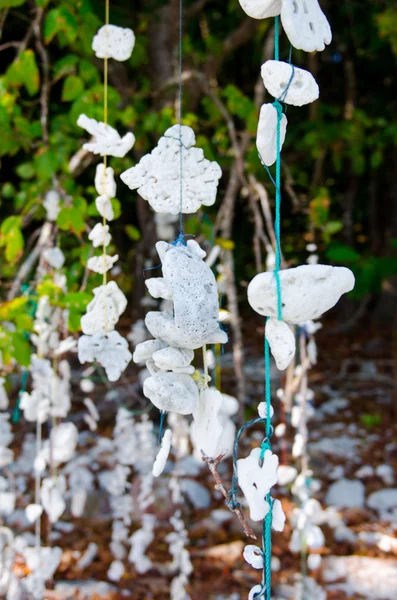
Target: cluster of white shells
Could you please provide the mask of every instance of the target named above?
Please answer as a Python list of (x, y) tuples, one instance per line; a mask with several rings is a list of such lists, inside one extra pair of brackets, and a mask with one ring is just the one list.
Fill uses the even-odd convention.
[(186, 126), (174, 125), (165, 132), (152, 152), (144, 156), (137, 165), (124, 172), (121, 176), (122, 181), (132, 190), (137, 189), (142, 198), (147, 200), (156, 213), (165, 213), (175, 215), (179, 213), (195, 213), (202, 205), (211, 206), (215, 202), (218, 183), (222, 173), (218, 164), (205, 159), (202, 149), (194, 147), (196, 141), (194, 132), (191, 128)]
[[(87, 265), (89, 269), (104, 276), (104, 283), (94, 290), (94, 299), (87, 305), (87, 310), (81, 321), (83, 335), (78, 342), (78, 355), (81, 363), (97, 361), (105, 370), (109, 381), (117, 381), (132, 358), (128, 348), (128, 342), (114, 329), (127, 304), (125, 297), (114, 281), (106, 282), (106, 275), (118, 259), (118, 255), (110, 256), (106, 250), (112, 240), (107, 222), (115, 219), (111, 201), (116, 195), (116, 185), (113, 169), (104, 162), (97, 165), (95, 179), (95, 188), (98, 195), (95, 202), (98, 211), (103, 221), (96, 224), (89, 234), (89, 238), (94, 248), (102, 248), (102, 254), (89, 258)], [(100, 122), (81, 114), (76, 122), (92, 136), (90, 141), (82, 146), (89, 152), (102, 156), (124, 157), (135, 143), (135, 136), (130, 131), (122, 137), (116, 130), (106, 123)], [(126, 61), (131, 55), (136, 40), (132, 30), (105, 24), (94, 37), (92, 47), (97, 57), (107, 59), (112, 58), (118, 61)]]
[[(283, 28), (291, 44), (294, 48), (308, 52), (321, 51), (332, 41), (332, 32), (326, 17), (322, 11), (317, 0), (239, 0), (241, 7), (251, 17), (257, 19), (280, 16)], [(261, 74), (266, 89), (270, 95), (286, 104), (298, 106), (302, 106), (313, 102), (319, 98), (319, 88), (312, 74), (306, 70), (279, 60), (268, 60), (262, 65)], [(277, 134), (277, 125), (280, 117), (280, 150), (284, 142), (286, 134), (287, 120), (285, 114), (279, 117), (276, 107), (270, 103), (262, 105), (259, 119), (257, 135), (257, 148), (262, 161), (267, 166), (271, 166), (276, 160)]]
[(162, 263), (163, 277), (149, 279), (145, 282), (149, 291), (154, 298), (161, 298), (169, 302), (169, 310), (148, 312), (145, 319), (146, 326), (155, 339), (145, 341), (137, 345), (133, 358), (136, 363), (141, 364), (145, 363), (151, 375), (145, 380), (143, 388), (145, 396), (161, 411), (171, 411), (184, 415), (193, 414), (199, 402), (199, 386), (193, 377), (195, 370), (191, 363), (194, 357), (194, 350), (202, 347), (207, 344), (223, 343), (227, 342), (227, 336), (219, 324), (219, 313), (218, 292), (215, 278), (211, 270), (203, 260), (205, 253), (194, 240), (189, 240), (186, 245), (182, 243), (174, 245), (158, 241), (156, 248)]

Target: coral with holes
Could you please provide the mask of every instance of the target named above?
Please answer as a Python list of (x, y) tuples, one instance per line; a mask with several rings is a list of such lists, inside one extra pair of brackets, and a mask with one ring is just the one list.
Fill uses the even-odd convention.
[(130, 29), (108, 24), (101, 27), (93, 38), (92, 47), (97, 58), (112, 58), (118, 61), (125, 61), (129, 59), (132, 53), (135, 43), (135, 37), (134, 32)]
[(272, 60), (268, 60), (261, 66), (261, 73), (264, 84), (268, 92), (274, 97), (281, 100), (287, 104), (298, 106), (302, 106), (314, 102), (319, 96), (319, 88), (314, 78), (310, 72), (293, 66), (289, 63), (281, 61)]
[[(262, 161), (266, 166), (271, 166), (276, 162), (277, 148), (278, 111), (272, 104), (268, 103), (262, 105), (259, 118), (258, 125), (256, 143), (259, 154)], [(279, 141), (281, 150), (286, 137), (287, 123), (287, 118), (285, 114), (282, 114), (280, 121), (280, 136)]]
[[(164, 136), (160, 138), (157, 146), (151, 153), (144, 156), (137, 165), (122, 173), (121, 180), (131, 189), (137, 189), (142, 198), (148, 201), (152, 208), (159, 213), (167, 213), (175, 215), (179, 213), (195, 213), (202, 205), (211, 206), (215, 202), (218, 183), (222, 173), (219, 165), (206, 159), (202, 149), (194, 147), (196, 141), (194, 132), (190, 127), (175, 125), (164, 132)], [(181, 171), (183, 175), (181, 182)]]

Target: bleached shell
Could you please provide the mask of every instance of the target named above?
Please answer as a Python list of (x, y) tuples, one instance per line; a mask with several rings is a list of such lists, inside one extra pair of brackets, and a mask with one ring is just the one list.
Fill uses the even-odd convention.
[[(276, 108), (272, 104), (268, 103), (262, 105), (259, 118), (256, 142), (258, 151), (262, 160), (265, 165), (270, 166), (274, 164), (276, 160), (277, 150), (277, 135), (278, 113)], [(285, 140), (287, 127), (287, 118), (285, 114), (282, 114), (280, 122), (280, 149), (281, 149)]]
[(101, 27), (93, 39), (92, 48), (97, 58), (112, 58), (118, 61), (125, 61), (129, 59), (135, 44), (135, 37), (134, 32), (130, 29), (108, 24)]
[[(131, 189), (137, 189), (142, 198), (148, 201), (154, 210), (159, 213), (177, 214), (181, 211), (180, 160), (180, 154), (182, 151), (182, 213), (195, 213), (201, 205), (210, 206), (215, 202), (218, 183), (221, 176), (221, 170), (218, 164), (205, 159), (202, 149), (192, 147), (195, 142), (195, 135), (190, 127), (175, 125), (167, 130), (155, 149), (149, 154), (144, 156), (138, 164), (121, 174), (122, 181)], [(180, 142), (180, 133), (182, 138), (182, 148)]]
[(132, 356), (128, 348), (128, 342), (116, 331), (112, 331), (106, 335), (102, 334), (96, 334), (92, 336), (83, 335), (79, 338), (78, 347), (78, 358), (81, 363), (97, 361), (105, 370), (109, 381), (117, 381), (131, 360)]
[(222, 393), (222, 402), (220, 410), (220, 414), (227, 416), (231, 416), (235, 415), (238, 411), (239, 407), (238, 399), (228, 394)]
[(85, 129), (94, 139), (90, 142), (83, 145), (83, 148), (89, 152), (103, 156), (110, 156), (122, 158), (130, 151), (135, 142), (135, 136), (130, 132), (121, 138), (118, 132), (109, 125), (102, 122), (98, 122), (94, 119), (91, 119), (82, 113), (77, 120), (77, 125)]
[(143, 388), (144, 395), (161, 411), (169, 411), (178, 413), (184, 415), (191, 414), (197, 405), (199, 397), (198, 389), (192, 377), (186, 374), (178, 374), (170, 372), (159, 372), (144, 381)]
[(114, 171), (112, 167), (105, 167), (104, 163), (99, 163), (96, 168), (95, 181), (95, 187), (97, 192), (100, 196), (104, 195), (110, 198), (115, 198), (117, 189), (116, 183), (114, 177)]
[(216, 282), (213, 272), (200, 257), (203, 253), (197, 243), (173, 246), (162, 241), (155, 245), (162, 261), (163, 275), (168, 288), (171, 292), (174, 308), (173, 313), (165, 311), (161, 312), (148, 312), (145, 321), (147, 327), (153, 336), (166, 341), (170, 346), (194, 349), (201, 347), (205, 344), (218, 343), (226, 343), (227, 335), (221, 328), (218, 321), (219, 317), (219, 306)]
[(125, 311), (127, 304), (127, 300), (115, 281), (111, 281), (106, 284), (93, 289), (94, 296), (93, 300), (87, 305), (86, 313), (81, 319), (81, 325), (83, 334), (90, 335), (112, 331), (120, 316)]
[(56, 220), (61, 209), (60, 204), (60, 197), (58, 193), (54, 190), (50, 190), (46, 195), (44, 200), (43, 205), (46, 210), (46, 216), (47, 220), (52, 221), (56, 221)]
[(60, 475), (57, 479), (47, 478), (43, 479), (41, 490), (41, 503), (50, 520), (52, 523), (57, 522), (65, 510), (66, 506), (64, 496), (66, 489), (66, 484), (64, 476)]
[(331, 29), (327, 19), (320, 7), (318, 0), (282, 0), (281, 15), (281, 19), (284, 30), (290, 42), (294, 48), (306, 51), (306, 52), (323, 51), (326, 45), (330, 44), (332, 37)]
[(249, 564), (255, 569), (263, 569), (264, 565), (264, 559), (262, 549), (257, 546), (253, 545), (248, 545), (244, 547), (243, 556), (245, 561)]
[(161, 276), (156, 278), (152, 278), (145, 280), (145, 284), (149, 292), (153, 298), (160, 298), (168, 300), (172, 298), (172, 294), (165, 281)]
[(29, 504), (25, 509), (25, 513), (28, 521), (30, 522), (28, 523), (34, 523), (41, 515), (43, 511), (43, 507), (39, 504)]
[(111, 240), (111, 236), (109, 232), (109, 226), (101, 223), (97, 223), (91, 231), (88, 237), (92, 244), (94, 248), (101, 246), (108, 246)]
[(251, 519), (255, 521), (262, 521), (270, 509), (269, 505), (265, 498), (272, 486), (277, 483), (277, 477), (278, 457), (269, 450), (265, 450), (262, 467), (259, 463), (261, 452), (261, 448), (254, 448), (248, 457), (237, 461), (237, 467), (238, 483), (247, 501), (249, 507)]
[(97, 197), (95, 201), (96, 207), (100, 215), (106, 219), (106, 220), (111, 221), (114, 219), (114, 213), (110, 198), (106, 195), (102, 195)]
[[(282, 99), (286, 104), (300, 106), (314, 102), (319, 96), (319, 88), (314, 78), (311, 73), (301, 68), (295, 67), (288, 63), (282, 61), (268, 60), (261, 66), (261, 73), (264, 84), (268, 92), (274, 97), (278, 99)], [(289, 86), (288, 85), (293, 73), (293, 78)], [(284, 97), (284, 91), (288, 88), (289, 89)]]
[(43, 255), (45, 259), (52, 268), (57, 269), (61, 269), (65, 261), (65, 257), (63, 253), (60, 248), (56, 247), (47, 248), (43, 251)]
[(194, 357), (194, 351), (189, 349), (167, 347), (156, 351), (153, 353), (152, 357), (155, 364), (158, 368), (165, 371), (170, 370), (188, 368)]
[(251, 588), (251, 589), (248, 596), (248, 600), (254, 600), (259, 597), (260, 599), (260, 594), (262, 594), (263, 590), (263, 589), (262, 585), (258, 584)]
[(280, 15), (282, 0), (239, 0), (240, 5), (246, 14), (251, 17), (257, 19), (263, 19)]
[[(309, 320), (317, 319), (324, 313), (335, 305), (343, 294), (350, 292), (354, 286), (354, 275), (350, 270), (344, 267), (334, 267), (326, 265), (304, 265), (279, 272), (282, 301), (282, 317), (285, 322), (292, 324), (299, 324)], [(255, 276), (248, 286), (248, 301), (252, 308), (261, 315), (277, 318), (277, 293), (275, 276), (273, 272), (265, 272)]]
[(90, 257), (87, 262), (87, 267), (94, 272), (101, 274), (103, 274), (111, 269), (120, 256), (116, 255), (112, 256), (106, 255)]
[(284, 321), (272, 318), (267, 320), (265, 330), (266, 339), (268, 340), (271, 352), (275, 360), (277, 368), (280, 370), (284, 370), (289, 366), (295, 355), (296, 346), (295, 337), (289, 326)]
[(67, 462), (71, 459), (75, 451), (78, 439), (78, 431), (76, 427), (73, 423), (67, 422), (69, 423), (62, 423), (52, 428), (50, 434), (52, 458), (56, 465)]
[(222, 400), (222, 394), (215, 388), (206, 388), (200, 395), (199, 400), (193, 412), (193, 421), (191, 425), (191, 437), (198, 454), (202, 452), (209, 457), (215, 457), (217, 454), (218, 444), (222, 434), (223, 428), (218, 417), (221, 408)]
[(137, 364), (141, 364), (152, 358), (153, 353), (167, 346), (161, 340), (155, 339), (153, 340), (149, 340), (139, 343), (136, 347), (133, 356), (133, 361)]
[(282, 532), (284, 528), (286, 518), (283, 510), (282, 505), (279, 499), (274, 499), (272, 505), (272, 527), (275, 531)]
[(158, 477), (162, 473), (165, 467), (169, 454), (171, 448), (172, 434), (172, 429), (167, 429), (164, 433), (161, 443), (161, 447), (156, 457), (152, 470), (153, 476)]

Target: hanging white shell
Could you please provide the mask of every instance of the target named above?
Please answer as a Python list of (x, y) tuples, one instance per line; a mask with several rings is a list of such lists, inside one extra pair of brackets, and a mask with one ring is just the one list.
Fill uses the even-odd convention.
[(97, 223), (91, 231), (88, 236), (89, 239), (92, 243), (93, 247), (99, 247), (108, 246), (111, 240), (111, 236), (109, 232), (109, 226), (101, 223)]
[(262, 549), (257, 546), (253, 545), (248, 545), (244, 547), (243, 556), (245, 561), (249, 564), (255, 569), (264, 569), (264, 561)]
[[(326, 265), (303, 265), (298, 267), (279, 271), (282, 301), (282, 319), (291, 324), (300, 324), (318, 318), (324, 313), (335, 305), (343, 294), (350, 292), (354, 287), (355, 280), (353, 273), (346, 267), (334, 267)], [(273, 272), (265, 272), (255, 276), (248, 286), (248, 302), (255, 311), (262, 315), (277, 318), (277, 291), (275, 277)]]
[(126, 298), (115, 281), (111, 281), (106, 284), (93, 289), (94, 298), (87, 306), (86, 313), (81, 319), (81, 325), (83, 333), (87, 335), (93, 335), (99, 333), (109, 332), (113, 330), (120, 316), (126, 308), (127, 304)]
[(270, 509), (269, 503), (266, 501), (265, 497), (269, 492), (272, 486), (277, 483), (277, 477), (278, 457), (269, 450), (265, 450), (262, 467), (259, 463), (261, 452), (261, 448), (254, 448), (248, 457), (237, 461), (237, 467), (238, 483), (243, 492), (249, 507), (251, 520), (258, 521), (263, 520)]
[(199, 400), (193, 413), (193, 421), (191, 425), (191, 438), (194, 445), (201, 455), (201, 451), (209, 457), (216, 457), (218, 446), (222, 434), (223, 428), (219, 419), (218, 415), (221, 409), (222, 401), (222, 394), (215, 388), (206, 388), (200, 395)]
[(293, 47), (308, 52), (323, 51), (326, 45), (330, 44), (332, 37), (331, 29), (327, 19), (320, 7), (318, 0), (282, 0), (281, 15), (281, 19), (283, 27), (288, 38)]
[(289, 326), (284, 321), (273, 318), (267, 320), (265, 330), (266, 339), (268, 340), (271, 352), (275, 360), (277, 368), (280, 370), (284, 370), (289, 366), (295, 355), (296, 346), (295, 337)]
[(262, 593), (262, 598), (264, 589), (259, 583), (252, 588), (251, 589), (248, 596), (248, 600), (254, 600), (259, 597), (260, 598)]
[(159, 372), (144, 380), (143, 389), (144, 394), (160, 411), (172, 411), (184, 415), (191, 414), (197, 405), (199, 397), (198, 389), (192, 377), (187, 374), (178, 374), (170, 372)]
[(246, 14), (251, 17), (257, 19), (263, 19), (280, 15), (282, 0), (239, 0), (240, 5)]
[(188, 369), (191, 374), (194, 373), (194, 367), (190, 365), (194, 357), (194, 353), (193, 350), (188, 349), (167, 347), (156, 351), (153, 353), (152, 358), (157, 368), (164, 371), (169, 371), (181, 372), (180, 369)]
[(134, 32), (130, 29), (108, 24), (101, 27), (93, 39), (92, 48), (97, 58), (112, 58), (120, 62), (128, 60), (130, 57), (135, 44), (135, 37)]
[(172, 429), (167, 429), (164, 433), (161, 443), (161, 447), (156, 457), (152, 470), (153, 476), (158, 477), (163, 471), (165, 467), (169, 454), (171, 448), (172, 434)]
[(268, 60), (261, 66), (261, 73), (264, 84), (268, 92), (274, 97), (281, 100), (287, 104), (300, 106), (314, 102), (319, 96), (319, 88), (314, 78), (311, 73), (301, 68), (295, 67), (288, 63), (282, 61)]
[(66, 506), (64, 498), (66, 490), (66, 483), (64, 475), (58, 475), (57, 479), (48, 478), (42, 479), (41, 494), (41, 503), (50, 520), (52, 523), (57, 522), (65, 510)]
[(98, 122), (94, 119), (89, 118), (83, 114), (77, 119), (77, 125), (85, 129), (94, 138), (91, 142), (83, 144), (83, 148), (89, 152), (103, 156), (110, 156), (122, 158), (130, 151), (135, 142), (135, 137), (132, 132), (129, 132), (122, 138), (116, 130), (109, 125), (102, 122)]
[(60, 197), (58, 193), (54, 190), (50, 190), (46, 195), (44, 200), (43, 205), (47, 212), (46, 216), (47, 220), (52, 221), (56, 221), (56, 220), (61, 209), (60, 202)]
[(78, 358), (81, 363), (97, 361), (105, 370), (109, 381), (117, 381), (131, 360), (132, 356), (128, 349), (128, 342), (116, 331), (112, 331), (107, 334), (98, 334), (91, 336), (84, 335), (79, 338), (78, 345)]
[(110, 270), (117, 261), (119, 257), (118, 255), (111, 256), (102, 254), (104, 255), (90, 257), (87, 262), (87, 267), (94, 272), (101, 274), (103, 274)]
[(284, 528), (286, 518), (283, 510), (282, 505), (279, 499), (273, 499), (272, 504), (272, 527), (275, 531), (282, 532)]
[(95, 187), (99, 196), (104, 195), (110, 198), (115, 198), (117, 189), (116, 183), (114, 177), (114, 171), (112, 167), (105, 167), (104, 163), (99, 163), (96, 168), (95, 181)]
[(147, 340), (138, 344), (135, 349), (133, 356), (133, 361), (137, 364), (141, 364), (152, 358), (153, 353), (167, 346), (160, 340), (154, 339), (156, 340)]
[(187, 246), (181, 245), (174, 246), (164, 242), (157, 242), (156, 248), (162, 261), (162, 267), (165, 285), (172, 298), (174, 306), (173, 312), (148, 312), (145, 321), (146, 325), (152, 335), (167, 342), (171, 347), (196, 349), (206, 344), (227, 342), (227, 335), (221, 328), (219, 324), (219, 305), (216, 281), (213, 273), (203, 260), (203, 252), (198, 244), (192, 240), (188, 240)]
[[(275, 163), (277, 156), (277, 135), (278, 113), (276, 108), (272, 104), (268, 103), (262, 105), (259, 118), (256, 142), (257, 148), (261, 159), (265, 165), (270, 166)], [(280, 151), (285, 140), (287, 127), (287, 118), (285, 114), (283, 114), (280, 121)]]
[(98, 210), (99, 214), (107, 220), (111, 222), (114, 218), (114, 213), (110, 198), (106, 195), (102, 195), (97, 197), (95, 202), (97, 210)]
[(61, 269), (65, 261), (65, 257), (63, 253), (60, 248), (56, 247), (51, 247), (53, 248), (48, 248), (43, 251), (43, 255), (45, 259), (52, 268), (57, 269)]
[[(222, 173), (219, 165), (204, 158), (203, 149), (194, 148), (195, 140), (194, 132), (190, 127), (175, 125), (167, 130), (160, 139), (156, 148), (149, 154), (143, 157), (138, 164), (121, 174), (122, 181), (131, 189), (137, 189), (142, 198), (148, 201), (154, 210), (159, 213), (179, 214), (181, 207), (181, 192), (182, 194), (182, 213), (195, 213), (201, 205), (210, 206), (215, 202), (218, 183)], [(182, 191), (180, 179), (181, 168), (180, 163), (180, 155), (181, 151), (183, 166)], [(180, 134), (182, 141), (182, 149), (180, 143)]]

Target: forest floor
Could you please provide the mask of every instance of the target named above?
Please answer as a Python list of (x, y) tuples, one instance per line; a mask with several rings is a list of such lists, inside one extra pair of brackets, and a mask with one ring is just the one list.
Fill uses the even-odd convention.
[[(342, 600), (350, 599), (393, 600), (397, 599), (397, 469), (396, 379), (390, 346), (380, 334), (366, 331), (359, 336), (340, 335), (328, 337), (321, 331), (318, 336), (319, 354), (318, 366), (309, 373), (309, 386), (314, 392), (314, 415), (309, 424), (309, 454), (314, 478), (320, 480), (321, 488), (315, 495), (324, 507), (330, 504), (336, 507), (341, 517), (340, 522), (323, 525), (326, 543), (320, 552), (323, 558), (321, 566), (307, 575), (327, 591), (324, 596), (310, 579), (306, 594), (299, 595), (297, 577), (305, 563), (289, 550), (291, 527), (288, 518), (295, 507), (288, 487), (279, 487), (277, 493), (288, 516), (284, 533), (273, 533), (273, 598), (279, 600), (317, 599)], [(61, 522), (70, 521), (75, 525), (71, 531), (56, 524), (50, 540), (64, 549), (61, 564), (45, 596), (48, 600), (89, 599), (165, 600), (169, 595), (171, 576), (162, 566), (171, 560), (164, 537), (171, 529), (167, 521), (171, 513), (167, 500), (170, 466), (157, 483), (155, 504), (148, 510), (159, 518), (155, 539), (146, 552), (155, 567), (140, 576), (128, 562), (127, 572), (117, 584), (107, 579), (107, 571), (112, 560), (110, 549), (111, 522), (109, 510), (95, 507), (87, 518), (76, 519), (64, 514)], [(206, 466), (187, 457), (179, 464), (184, 490), (183, 516), (190, 540), (190, 555), (194, 568), (188, 588), (192, 600), (237, 600), (247, 598), (251, 587), (260, 582), (261, 574), (245, 563), (241, 553), (246, 543), (239, 521), (227, 509)], [(263, 393), (263, 360), (259, 355), (259, 348), (247, 347), (246, 366), (249, 396), (255, 408)], [(294, 430), (288, 424), (285, 437), (274, 442), (274, 448), (285, 464), (294, 465), (291, 453)], [(223, 361), (222, 382), (225, 392), (233, 393), (233, 371), (230, 357), (226, 354)], [(107, 402), (99, 433), (110, 436), (116, 408)], [(90, 543), (97, 543), (97, 552), (91, 563), (83, 570), (78, 568), (78, 561)], [(241, 451), (244, 455), (263, 438), (259, 428), (247, 434)], [(222, 477), (228, 489), (231, 481), (231, 462), (229, 458), (222, 469)], [(260, 537), (260, 527), (253, 527)], [(274, 390), (280, 384), (274, 380)]]

